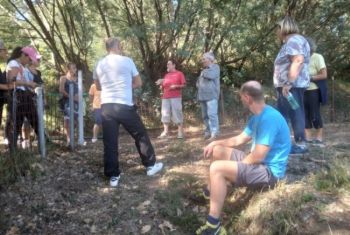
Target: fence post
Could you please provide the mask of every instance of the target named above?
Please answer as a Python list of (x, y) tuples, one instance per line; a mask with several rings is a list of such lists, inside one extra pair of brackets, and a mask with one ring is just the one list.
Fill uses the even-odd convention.
[(36, 101), (37, 105), (38, 125), (38, 130), (39, 134), (38, 139), (38, 145), (40, 153), (42, 158), (45, 158), (46, 156), (46, 143), (45, 139), (44, 122), (44, 117), (43, 92), (43, 88), (41, 87), (37, 87), (35, 90), (36, 96), (37, 94)]
[(334, 74), (331, 78), (332, 82), (331, 97), (331, 104), (330, 109), (331, 107), (330, 114), (330, 120), (331, 122), (335, 122), (335, 94), (334, 93), (335, 89), (335, 81)]
[(78, 132), (78, 144), (80, 145), (84, 145), (84, 131), (83, 114), (83, 93), (82, 76), (82, 72), (80, 69), (78, 72)]
[(220, 98), (221, 114), (221, 123), (225, 125), (226, 123), (226, 115), (224, 103), (224, 96), (223, 87), (221, 87), (220, 91), (221, 95), (220, 93)]
[(70, 142), (70, 146), (71, 150), (74, 150), (74, 114), (74, 86), (71, 82), (69, 85), (69, 130)]
[(12, 93), (12, 111), (11, 109), (12, 115), (12, 130), (9, 131), (12, 131), (12, 135), (11, 133), (8, 133), (10, 138), (13, 140), (7, 140), (10, 141), (10, 150), (16, 151), (15, 150), (17, 146), (17, 142), (15, 140), (18, 133), (17, 132), (17, 118), (16, 120), (17, 112), (16, 114), (17, 106), (17, 99), (16, 88), (15, 88)]

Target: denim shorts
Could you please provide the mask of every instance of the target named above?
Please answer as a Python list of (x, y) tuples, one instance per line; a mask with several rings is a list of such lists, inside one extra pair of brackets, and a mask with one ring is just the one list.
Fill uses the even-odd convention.
[(247, 154), (239, 150), (233, 149), (231, 156), (231, 160), (236, 161), (238, 169), (236, 181), (234, 184), (235, 187), (247, 187), (253, 189), (261, 189), (267, 187), (273, 188), (277, 182), (277, 178), (273, 176), (272, 172), (270, 170), (266, 165), (262, 164), (246, 164), (241, 162)]
[(94, 109), (94, 114), (95, 124), (100, 125), (102, 125), (102, 110), (101, 108), (99, 109)]

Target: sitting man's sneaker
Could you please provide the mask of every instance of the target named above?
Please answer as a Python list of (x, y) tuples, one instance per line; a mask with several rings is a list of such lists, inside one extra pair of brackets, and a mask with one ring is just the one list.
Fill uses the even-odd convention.
[(308, 150), (306, 146), (298, 145), (292, 145), (292, 147), (290, 153), (292, 155), (304, 154), (308, 152)]
[(161, 171), (163, 167), (163, 163), (159, 162), (157, 164), (156, 162), (153, 166), (147, 167), (147, 174), (148, 176), (152, 176)]
[(205, 225), (201, 226), (196, 232), (196, 235), (227, 235), (227, 234), (226, 230), (222, 227), (220, 223), (216, 225), (211, 224), (207, 221)]
[(120, 179), (120, 176), (113, 176), (111, 177), (110, 178), (110, 186), (113, 187), (117, 187)]

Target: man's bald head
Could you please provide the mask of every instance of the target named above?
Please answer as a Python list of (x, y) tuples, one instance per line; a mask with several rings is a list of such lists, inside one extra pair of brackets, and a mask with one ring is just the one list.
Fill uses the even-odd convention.
[(252, 97), (253, 100), (257, 102), (265, 100), (264, 99), (264, 97), (261, 84), (259, 82), (255, 81), (247, 81), (249, 82), (245, 82), (241, 87), (240, 92), (241, 94), (245, 94), (251, 97)]

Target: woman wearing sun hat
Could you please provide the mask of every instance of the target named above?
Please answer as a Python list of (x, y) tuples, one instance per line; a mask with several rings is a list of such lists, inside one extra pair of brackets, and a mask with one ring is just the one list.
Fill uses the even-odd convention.
[(18, 135), (20, 134), (21, 128), (23, 124), (24, 118), (27, 118), (37, 135), (38, 133), (38, 126), (36, 110), (34, 104), (32, 94), (29, 89), (34, 89), (37, 85), (35, 82), (27, 80), (24, 74), (25, 66), (31, 62), (37, 63), (40, 56), (34, 47), (27, 46), (25, 47), (18, 47), (14, 49), (11, 55), (6, 68), (6, 76), (9, 83), (13, 83), (14, 88), (11, 96), (10, 97), (7, 122), (6, 125), (6, 133), (9, 144), (10, 151), (17, 147), (16, 146)]

